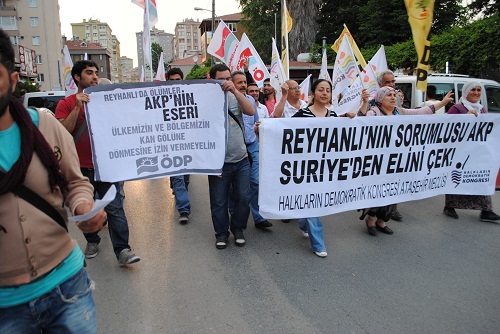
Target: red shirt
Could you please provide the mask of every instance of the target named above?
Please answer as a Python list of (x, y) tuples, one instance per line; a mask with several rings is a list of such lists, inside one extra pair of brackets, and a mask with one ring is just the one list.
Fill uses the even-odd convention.
[[(75, 144), (80, 163), (80, 168), (93, 168), (92, 154), (91, 149), (90, 138), (87, 125), (84, 130)], [(58, 119), (63, 119), (67, 118), (71, 111), (75, 108), (76, 104), (76, 93), (61, 100), (56, 107), (55, 116)], [(83, 104), (80, 112), (79, 112), (75, 128), (71, 134), (75, 136), (78, 130), (85, 119), (85, 114)]]
[(266, 99), (265, 100), (265, 104), (268, 110), (268, 115), (272, 115), (271, 114), (274, 110), (276, 102), (276, 98), (275, 97), (273, 101)]

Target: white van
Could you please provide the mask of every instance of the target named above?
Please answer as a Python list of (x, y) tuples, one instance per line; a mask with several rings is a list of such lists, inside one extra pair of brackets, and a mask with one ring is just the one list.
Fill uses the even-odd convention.
[[(486, 109), (490, 113), (500, 113), (500, 84), (492, 80), (473, 78), (465, 75), (449, 74), (435, 74), (428, 75), (427, 86), (431, 85), (436, 86), (437, 100), (441, 100), (449, 90), (454, 90), (455, 104), (460, 100), (463, 85), (468, 82), (473, 81), (477, 81), (481, 83), (482, 93), (480, 102)], [(424, 102), (423, 97), (423, 92), (416, 89), (416, 76), (396, 76), (396, 86), (404, 93), (405, 99), (403, 107), (408, 108), (418, 108)], [(451, 103), (446, 106), (446, 113), (452, 105)]]
[(24, 97), (23, 103), (25, 108), (31, 107), (40, 108), (46, 108), (50, 110), (54, 113), (57, 105), (61, 99), (65, 97), (65, 91), (47, 91), (45, 92), (38, 92), (26, 93)]

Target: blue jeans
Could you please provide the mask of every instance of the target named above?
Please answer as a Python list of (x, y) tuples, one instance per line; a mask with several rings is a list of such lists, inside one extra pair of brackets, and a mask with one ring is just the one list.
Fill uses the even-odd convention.
[[(185, 213), (190, 214), (190, 202), (188, 194), (187, 186), (189, 182), (189, 175), (183, 175), (179, 176), (170, 176), (170, 183), (172, 187), (175, 197), (176, 208), (179, 213)], [(187, 182), (185, 181), (187, 176)]]
[[(229, 237), (229, 230), (234, 233), (240, 232), (246, 228), (250, 210), (248, 204), (250, 176), (250, 164), (246, 158), (236, 163), (224, 163), (221, 177), (208, 175), (211, 213), (216, 237)], [(230, 195), (230, 189), (231, 185), (233, 190), (234, 212), (231, 216), (231, 221), (229, 221), (228, 202)]]
[(251, 170), (250, 177), (250, 208), (252, 213), (253, 219), (255, 223), (263, 222), (266, 219), (260, 215), (259, 210), (258, 200), (259, 192), (259, 144), (257, 140), (250, 144), (247, 149), (252, 158)]
[(326, 251), (323, 234), (323, 230), (322, 223), (319, 217), (313, 217), (309, 218), (303, 218), (299, 219), (299, 227), (303, 232), (308, 232), (312, 250), (313, 252), (317, 252)]
[[(94, 187), (94, 192), (99, 198), (103, 198), (108, 189), (109, 189), (113, 183), (117, 189), (117, 193), (115, 199), (106, 206), (104, 210), (107, 214), (110, 238), (112, 242), (114, 251), (117, 258), (122, 250), (131, 248), (128, 243), (129, 239), (129, 229), (127, 220), (123, 206), (123, 202), (124, 198), (122, 190), (122, 182), (111, 183), (96, 181), (94, 179), (94, 170), (92, 169), (82, 168), (81, 170), (83, 175), (89, 178), (90, 181)], [(87, 242), (90, 242), (99, 244), (101, 239), (97, 232), (92, 233), (84, 233)]]
[(0, 333), (5, 334), (16, 334), (20, 333), (27, 334), (54, 333), (56, 334), (63, 333), (97, 333), (96, 318), (96, 312), (92, 294), (93, 287), (84, 268), (50, 292), (29, 302), (8, 308), (0, 309)]

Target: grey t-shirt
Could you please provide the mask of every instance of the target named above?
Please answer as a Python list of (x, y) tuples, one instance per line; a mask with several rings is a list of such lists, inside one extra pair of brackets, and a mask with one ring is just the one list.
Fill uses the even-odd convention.
[[(236, 121), (228, 114), (228, 131), (227, 144), (225, 158), (225, 163), (235, 163), (241, 161), (247, 157), (247, 152), (246, 145), (244, 139), (244, 135), (242, 130)], [(235, 96), (231, 93), (227, 91), (227, 99), (229, 111), (231, 111), (236, 117), (243, 127), (242, 111), (237, 101)]]

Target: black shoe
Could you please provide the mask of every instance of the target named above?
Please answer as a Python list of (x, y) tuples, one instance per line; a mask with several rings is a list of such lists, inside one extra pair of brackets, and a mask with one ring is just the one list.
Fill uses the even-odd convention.
[(480, 215), (480, 220), (486, 222), (499, 222), (500, 218), (498, 215), (491, 211), (482, 211)]
[(376, 225), (376, 229), (381, 232), (386, 234), (391, 235), (394, 233), (392, 229), (390, 229), (387, 225), (384, 227), (382, 227), (378, 225)]
[(282, 219), (281, 221), (284, 223), (288, 223), (292, 220), (288, 219)]
[[(454, 208), (448, 207), (444, 207), (443, 212), (443, 214), (454, 219), (458, 219), (459, 218), (457, 213), (456, 212)], [(482, 217), (482, 212), (481, 215)]]
[(216, 238), (216, 248), (219, 249), (224, 249), (228, 246), (227, 245), (228, 238), (224, 236), (220, 236)]
[(235, 244), (240, 247), (243, 247), (245, 245), (246, 241), (244, 237), (243, 232), (239, 231), (241, 232), (232, 233), (234, 234), (235, 242)]
[(264, 221), (256, 223), (255, 222), (255, 227), (258, 228), (262, 229), (274, 226), (269, 221), (265, 220)]
[(189, 220), (189, 213), (185, 212), (181, 212), (183, 213), (180, 213), (179, 222), (181, 224), (187, 224)]
[(369, 235), (374, 236), (378, 235), (377, 234), (375, 226), (370, 226), (369, 227), (368, 222), (365, 221), (367, 229)]
[(401, 222), (403, 219), (402, 215), (400, 213), (396, 208), (391, 214), (391, 219), (396, 221)]

